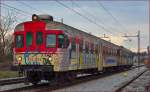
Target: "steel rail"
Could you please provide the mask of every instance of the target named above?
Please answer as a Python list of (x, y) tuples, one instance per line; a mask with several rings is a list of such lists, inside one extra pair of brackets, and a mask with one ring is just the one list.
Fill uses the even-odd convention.
[(77, 85), (81, 83), (85, 83), (89, 81), (94, 80), (101, 78), (102, 78), (113, 75), (123, 72), (132, 70), (139, 67), (140, 67), (144, 66), (142, 65), (138, 66), (135, 66), (129, 69), (122, 70), (118, 71), (112, 71), (111, 73), (105, 72), (104, 72), (100, 74), (95, 74), (84, 76), (78, 77), (76, 78), (72, 81), (64, 81), (63, 83), (55, 81), (50, 81), (50, 83), (44, 84), (40, 84), (35, 86), (33, 85), (23, 87), (14, 89), (6, 90), (4, 91), (7, 92), (16, 92), (16, 90), (20, 92), (20, 91), (27, 90), (36, 90), (40, 92), (41, 91), (45, 91), (43, 90), (48, 91), (50, 91), (59, 89), (68, 87), (73, 85)]
[[(87, 82), (91, 80), (96, 80), (96, 79), (105, 77), (117, 74), (122, 72), (127, 71), (140, 67), (144, 66), (142, 65), (138, 66), (135, 66), (128, 69), (117, 71), (112, 71), (111, 73), (105, 72), (104, 72), (100, 74), (95, 74), (84, 76), (82, 76), (75, 78), (75, 80), (68, 82), (67, 81), (62, 85), (58, 84), (61, 82), (51, 81), (49, 82), (51, 83), (46, 84), (48, 83), (44, 84), (39, 84), (35, 86), (34, 85), (26, 86), (18, 88), (5, 90), (3, 91), (10, 92), (16, 92), (17, 89), (17, 91), (28, 90), (32, 90), (37, 89), (35, 90), (39, 89), (39, 90), (41, 89), (46, 90), (50, 88), (50, 90), (54, 90), (62, 88), (68, 87), (72, 85), (76, 85), (82, 83)], [(23, 83), (25, 78), (23, 77), (20, 77), (16, 78), (12, 78), (4, 79), (0, 79), (0, 86), (15, 84), (19, 83)]]
[(0, 79), (0, 86), (8, 85), (13, 84), (24, 82), (24, 79), (26, 78), (22, 77), (17, 77), (15, 78), (10, 78), (4, 79)]

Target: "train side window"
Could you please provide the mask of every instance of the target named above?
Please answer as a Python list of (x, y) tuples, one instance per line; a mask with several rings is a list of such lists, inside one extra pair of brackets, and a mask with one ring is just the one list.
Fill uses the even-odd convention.
[(90, 43), (86, 42), (85, 47), (86, 53), (89, 53), (89, 44)]
[(80, 39), (79, 42), (79, 51), (82, 52), (83, 50), (83, 40)]
[(94, 45), (95, 44), (91, 43), (91, 54), (94, 54)]
[(56, 35), (54, 34), (48, 34), (46, 38), (46, 47), (51, 47), (52, 48), (56, 47)]
[(59, 35), (58, 36), (58, 48), (63, 48), (64, 44), (63, 46), (64, 42), (64, 36), (65, 35), (61, 34)]
[(69, 45), (69, 39), (67, 35), (65, 35), (65, 40), (64, 38), (65, 41), (64, 46), (66, 49)]
[(105, 47), (103, 46), (102, 48), (104, 49), (102, 50), (104, 55), (105, 53)]
[(33, 37), (33, 36), (32, 32), (27, 32), (26, 37), (26, 45), (28, 46), (32, 45)]
[[(95, 44), (95, 54), (98, 54), (98, 44)], [(99, 47), (99, 49), (100, 49), (100, 48)]]
[(16, 35), (15, 38), (15, 47), (20, 48), (22, 48), (24, 44), (24, 36), (22, 35)]
[(72, 50), (75, 51), (76, 49), (76, 45), (75, 38), (72, 38)]
[(121, 54), (120, 50), (118, 48), (117, 52), (117, 56), (120, 56)]
[(67, 48), (69, 45), (69, 39), (67, 35), (60, 34), (59, 36), (58, 34), (58, 48)]
[(42, 38), (43, 33), (41, 32), (36, 32), (36, 44), (39, 45), (43, 43), (43, 36)]

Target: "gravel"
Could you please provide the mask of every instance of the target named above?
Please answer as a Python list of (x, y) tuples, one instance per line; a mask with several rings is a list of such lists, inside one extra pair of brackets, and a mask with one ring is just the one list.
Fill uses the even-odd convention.
[(90, 81), (76, 85), (74, 85), (66, 88), (50, 91), (53, 92), (111, 92), (115, 90), (118, 86), (122, 84), (126, 81), (137, 75), (137, 73), (144, 71), (146, 69), (145, 67), (141, 67), (141, 68), (138, 69), (138, 68), (125, 72), (117, 74), (116, 74), (106, 77), (95, 80)]

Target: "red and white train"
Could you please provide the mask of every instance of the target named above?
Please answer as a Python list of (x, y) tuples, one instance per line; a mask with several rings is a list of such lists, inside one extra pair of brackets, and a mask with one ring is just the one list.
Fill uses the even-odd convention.
[(127, 68), (132, 66), (133, 64), (133, 53), (129, 50), (123, 47), (114, 44), (87, 33), (75, 28), (60, 22), (53, 21), (53, 17), (48, 15), (37, 15), (33, 14), (32, 19), (32, 21), (29, 21), (21, 23), (17, 25), (14, 31), (14, 40), (15, 44), (14, 49), (14, 65), (19, 67), (19, 71), (22, 71), (27, 78), (28, 81), (33, 83), (35, 84), (44, 79), (45, 80), (50, 80), (64, 77), (64, 76), (68, 78), (76, 77), (76, 74), (81, 73), (94, 73), (103, 71), (109, 69), (114, 69)]

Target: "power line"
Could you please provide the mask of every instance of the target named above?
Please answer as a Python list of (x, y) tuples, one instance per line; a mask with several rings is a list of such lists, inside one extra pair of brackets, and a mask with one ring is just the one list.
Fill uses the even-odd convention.
[(44, 12), (39, 10), (23, 2), (24, 1), (17, 0), (19, 3), (32, 9), (33, 10), (40, 12), (46, 13)]
[[(85, 13), (87, 14), (85, 15), (88, 15), (92, 17), (93, 18), (95, 19), (93, 20), (98, 20), (101, 24), (105, 25), (104, 21), (103, 23), (101, 19), (100, 21), (100, 19), (96, 17), (92, 14), (85, 10), (81, 8), (80, 8), (80, 6), (76, 3), (72, 1), (72, 3), (73, 3), (78, 7), (81, 9), (79, 10), (81, 10)], [(109, 26), (106, 27), (112, 30), (115, 30), (113, 28)], [(115, 32), (116, 31), (114, 31), (114, 32)], [(117, 33), (118, 33), (118, 32), (117, 31)], [(121, 31), (121, 33), (122, 33), (122, 32)]]
[[(15, 0), (17, 1), (21, 4), (27, 7), (31, 8), (31, 9), (41, 13), (41, 12), (47, 14), (45, 12), (37, 9), (38, 8), (33, 7), (26, 3), (20, 0)], [(60, 19), (56, 18), (54, 19), (58, 19), (58, 20)]]
[(106, 8), (105, 7), (101, 2), (97, 0), (99, 6), (103, 8), (112, 18), (115, 22), (119, 24), (122, 28), (123, 29), (126, 31), (126, 27), (125, 29), (123, 26), (113, 14)]
[(10, 9), (15, 11), (13, 12), (19, 13), (17, 14), (22, 14), (26, 16), (28, 14), (25, 14), (19, 11), (16, 11), (16, 10), (9, 7), (3, 6), (4, 9), (10, 10)]
[(3, 5), (8, 7), (12, 9), (14, 9), (23, 13), (24, 14), (28, 15), (32, 15), (32, 14), (26, 11), (21, 10), (15, 7), (8, 5), (4, 3), (0, 3), (0, 4), (4, 4)]
[(88, 21), (96, 25), (106, 31), (110, 33), (114, 33), (106, 29), (102, 26), (98, 24), (92, 20), (87, 17), (83, 15), (77, 11), (71, 8), (57, 0), (56, 1), (57, 3), (70, 10), (70, 11), (74, 12)]
[[(17, 20), (20, 20), (20, 21), (25, 21), (28, 17), (25, 17), (27, 15), (29, 16), (28, 14), (26, 14), (19, 11), (18, 10), (17, 11), (14, 9), (14, 12), (16, 12), (17, 14), (21, 14), (22, 15), (22, 14), (25, 15), (24, 17), (26, 18), (21, 19), (21, 18), (17, 18)], [(3, 6), (3, 8), (9, 10), (12, 9), (12, 8), (6, 6)], [(0, 15), (4, 17), (3, 15)], [(16, 18), (18, 15), (16, 15)], [(20, 15), (19, 15), (20, 16)], [(30, 16), (31, 17), (31, 16)]]

